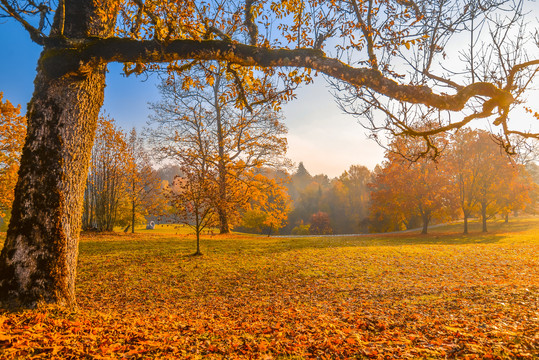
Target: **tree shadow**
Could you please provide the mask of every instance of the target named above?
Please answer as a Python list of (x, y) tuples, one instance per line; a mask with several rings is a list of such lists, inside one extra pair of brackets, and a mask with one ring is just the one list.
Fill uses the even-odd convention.
[(461, 233), (429, 234), (418, 234), (394, 235), (378, 235), (356, 236), (321, 237), (287, 238), (282, 238), (280, 242), (274, 246), (267, 246), (266, 252), (279, 252), (312, 248), (312, 249), (358, 247), (392, 247), (422, 245), (435, 245), (450, 246), (474, 244), (490, 244), (499, 242), (506, 238), (506, 235), (493, 233), (481, 234), (471, 233), (467, 235)]

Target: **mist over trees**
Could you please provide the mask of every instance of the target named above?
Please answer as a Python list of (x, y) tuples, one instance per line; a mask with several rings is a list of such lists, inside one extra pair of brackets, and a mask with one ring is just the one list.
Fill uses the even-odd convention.
[[(367, 232), (366, 222), (368, 215), (369, 192), (368, 185), (372, 174), (365, 166), (353, 165), (338, 178), (330, 179), (323, 174), (312, 176), (301, 161), (295, 173), (291, 175), (288, 190), (293, 202), (292, 209), (289, 215), (288, 224), (283, 231), (289, 233), (306, 233), (308, 224), (312, 224), (313, 215), (320, 214), (314, 218), (315, 222), (319, 222), (327, 216), (329, 220), (329, 224), (322, 226), (324, 233), (352, 233)], [(316, 231), (321, 231), (319, 224), (315, 225)]]

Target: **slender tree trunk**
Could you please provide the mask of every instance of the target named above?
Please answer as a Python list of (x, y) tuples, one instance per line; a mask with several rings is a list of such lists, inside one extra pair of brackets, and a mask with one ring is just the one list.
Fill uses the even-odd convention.
[(464, 229), (463, 234), (468, 234), (468, 214), (466, 213), (464, 213)]
[(509, 221), (509, 212), (506, 212), (505, 217), (505, 223), (507, 224)]
[(133, 193), (132, 204), (132, 233), (135, 233), (135, 212), (136, 208), (135, 199), (135, 182), (133, 179), (132, 189)]
[(200, 246), (200, 234), (201, 230), (198, 228), (197, 227), (196, 236), (196, 251), (195, 255), (201, 255)]
[(227, 201), (226, 194), (227, 196), (226, 172), (224, 140), (221, 111), (221, 106), (219, 102), (219, 96), (220, 77), (218, 77), (214, 84), (214, 105), (216, 112), (217, 127), (218, 147), (219, 156), (218, 169), (218, 187), (219, 195), (218, 213), (220, 225), (220, 234), (226, 234), (230, 232), (227, 209)]
[(487, 232), (487, 204), (483, 202), (481, 204), (481, 208), (482, 226), (482, 232)]
[[(75, 304), (75, 294), (74, 289), (84, 188), (99, 110), (103, 102), (106, 65), (81, 64), (81, 72), (73, 74), (58, 75), (62, 61), (53, 64), (43, 62), (53, 53), (56, 59), (61, 59), (61, 49), (44, 48), (39, 61), (34, 93), (27, 112), (27, 136), (22, 156), (11, 219), (5, 243), (0, 256), (0, 299), (7, 303), (32, 307), (41, 302), (70, 306)], [(66, 14), (64, 26), (66, 36), (76, 37), (91, 34), (102, 34), (100, 24), (94, 17), (94, 3), (88, 0), (66, 2)], [(60, 21), (56, 18), (52, 28), (58, 31)]]
[(195, 210), (196, 232), (196, 251), (194, 255), (202, 255), (201, 251), (200, 250), (200, 234), (202, 230), (201, 222), (200, 219), (199, 214), (197, 210)]
[(89, 218), (90, 214), (89, 201), (89, 184), (87, 180), (86, 183), (86, 188), (84, 194), (84, 208), (82, 224), (82, 228), (84, 229), (88, 229)]

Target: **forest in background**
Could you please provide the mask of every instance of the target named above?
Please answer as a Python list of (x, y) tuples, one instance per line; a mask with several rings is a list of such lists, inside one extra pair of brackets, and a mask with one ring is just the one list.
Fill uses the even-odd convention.
[[(536, 154), (531, 151), (510, 156), (497, 145), (486, 131), (462, 129), (457, 134), (437, 138), (444, 150), (436, 159), (425, 157), (411, 159), (421, 146), (421, 141), (413, 138), (404, 138), (392, 142), (386, 151), (386, 160), (372, 171), (362, 165), (353, 165), (338, 177), (330, 178), (324, 174), (311, 175), (302, 162), (288, 170), (262, 167), (253, 172), (258, 182), (251, 184), (250, 191), (242, 193), (241, 201), (227, 205), (235, 212), (229, 217), (233, 231), (263, 234), (320, 235), (383, 232), (420, 228), (426, 233), (430, 224), (465, 219), (464, 233), (468, 231), (467, 220), (475, 217), (483, 222), (483, 231), (487, 231), (487, 221), (495, 217), (504, 218), (522, 213), (535, 214), (539, 179), (539, 167), (535, 161)], [(181, 166), (172, 162), (155, 169), (151, 166), (150, 153), (144, 150), (144, 141), (132, 130), (130, 137), (115, 125), (112, 119), (102, 119), (101, 125), (114, 130), (116, 138), (109, 151), (118, 151), (118, 144), (125, 143), (125, 153), (109, 154), (105, 158), (133, 159), (133, 142), (138, 141), (138, 157), (147, 159), (137, 167), (132, 160), (115, 163), (108, 160), (104, 161), (111, 169), (99, 170), (95, 161), (89, 176), (87, 192), (97, 172), (110, 180), (101, 182), (117, 186), (102, 189), (94, 195), (103, 199), (115, 199), (108, 208), (110, 217), (115, 217), (114, 226), (128, 227), (134, 220), (139, 225), (154, 221), (158, 223), (185, 223), (197, 231), (194, 216), (193, 198), (182, 198), (183, 203), (178, 204), (178, 196), (191, 180), (185, 177)], [(218, 212), (214, 211), (200, 231), (217, 232), (219, 224)], [(267, 193), (262, 198), (255, 184), (270, 182), (280, 191), (270, 197), (267, 186), (262, 189)], [(137, 184), (138, 196), (142, 199), (133, 206), (133, 184)], [(216, 197), (217, 187), (210, 188), (208, 198)], [(95, 146), (105, 146), (103, 142), (97, 141)], [(86, 229), (101, 229), (86, 225)], [(181, 179), (182, 184), (174, 184)]]
[[(362, 165), (353, 165), (335, 179), (323, 174), (311, 175), (302, 162), (295, 166), (269, 168), (265, 163), (257, 163), (250, 169), (227, 180), (228, 191), (242, 190), (232, 195), (226, 194), (227, 202), (223, 208), (228, 212), (227, 220), (234, 231), (265, 234), (323, 235), (397, 231), (422, 227), (425, 234), (429, 224), (464, 219), (464, 232), (467, 232), (467, 219), (478, 218), (483, 222), (483, 231), (487, 231), (487, 221), (495, 217), (509, 218), (522, 212), (536, 214), (539, 177), (539, 167), (536, 162), (537, 151), (523, 151), (510, 157), (487, 132), (465, 128), (451, 135), (440, 135), (435, 139), (443, 150), (436, 158), (415, 156), (422, 151), (423, 141), (410, 137), (399, 138), (388, 145), (385, 161), (372, 171)], [(112, 118), (103, 115), (99, 122), (84, 199), (83, 230), (111, 231), (118, 227), (133, 232), (135, 226), (150, 223), (184, 223), (193, 227), (195, 232), (210, 231), (219, 225), (219, 202), (214, 202), (219, 190), (219, 183), (208, 183), (186, 198), (187, 184), (193, 184), (197, 179), (185, 176), (189, 169), (171, 160), (156, 168), (155, 148), (150, 152), (147, 139), (133, 130), (129, 134), (117, 126)], [(25, 124), (19, 109), (6, 101), (1, 103), (5, 120), (2, 130), (2, 140), (4, 145), (2, 174), (2, 227), (4, 231), (9, 217)], [(205, 222), (196, 225), (194, 200), (207, 211)], [(240, 165), (233, 165), (227, 171), (237, 171)], [(207, 193), (200, 197), (202, 189)]]

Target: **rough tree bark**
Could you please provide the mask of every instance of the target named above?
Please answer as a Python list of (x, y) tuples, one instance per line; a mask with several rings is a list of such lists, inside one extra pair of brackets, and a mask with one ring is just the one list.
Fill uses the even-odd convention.
[[(56, 76), (58, 63), (52, 68), (44, 61), (51, 53), (59, 50), (45, 45), (39, 61), (33, 96), (28, 106), (27, 118), (28, 126), (26, 143), (23, 150), (11, 221), (8, 230), (5, 244), (0, 255), (0, 300), (16, 305), (35, 306), (40, 302), (71, 306), (75, 304), (74, 282), (76, 274), (79, 234), (81, 223), (83, 193), (99, 110), (103, 103), (106, 65), (88, 66), (82, 61), (79, 71)], [(76, 38), (91, 35), (103, 35), (103, 24), (96, 23), (92, 1), (79, 0), (66, 3), (65, 20), (58, 14), (53, 25), (59, 37), (63, 34)]]

